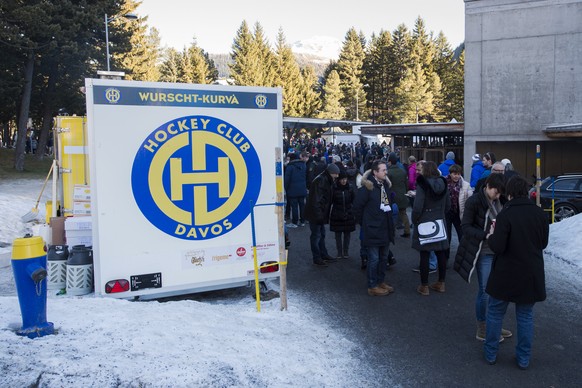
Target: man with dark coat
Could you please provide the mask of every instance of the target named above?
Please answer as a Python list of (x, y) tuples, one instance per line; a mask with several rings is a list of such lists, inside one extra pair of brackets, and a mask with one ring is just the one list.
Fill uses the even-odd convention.
[(291, 223), (286, 226), (290, 228), (295, 228), (298, 226), (304, 226), (304, 214), (305, 200), (307, 193), (307, 186), (306, 181), (307, 177), (305, 160), (302, 158), (298, 158), (297, 153), (290, 153), (290, 161), (285, 169), (284, 185), (286, 196), (291, 212)]
[(372, 296), (384, 296), (394, 291), (393, 287), (385, 283), (385, 275), (388, 259), (390, 241), (394, 241), (394, 227), (391, 209), (390, 192), (391, 183), (387, 176), (387, 168), (385, 162), (377, 161), (372, 164), (371, 172), (362, 178), (362, 187), (357, 191), (354, 211), (357, 221), (361, 226), (363, 238), (362, 242), (367, 247), (367, 276), (368, 294)]
[(546, 296), (543, 251), (549, 243), (549, 226), (546, 214), (528, 198), (528, 182), (520, 176), (514, 176), (507, 182), (506, 191), (508, 201), (497, 217), (489, 232), (489, 246), (496, 254), (485, 291), (490, 295), (487, 314), (486, 337), (484, 348), (485, 358), (492, 365), (496, 361), (502, 322), (509, 303), (515, 303), (517, 330), (516, 363), (520, 369), (527, 369), (529, 365), (533, 335), (533, 307), (536, 302), (544, 301)]
[(328, 262), (336, 260), (328, 254), (325, 243), (325, 225), (329, 223), (332, 198), (332, 188), (334, 181), (338, 176), (340, 172), (338, 166), (334, 164), (329, 164), (326, 169), (315, 178), (310, 186), (305, 212), (306, 219), (309, 221), (311, 234), (310, 237), (310, 243), (314, 265), (326, 267)]
[[(467, 199), (461, 225), (463, 233), (455, 258), (454, 268), (462, 278), (469, 282), (473, 273), (477, 272), (478, 288), (475, 304), (476, 321), (477, 325), (476, 339), (484, 342), (486, 333), (486, 318), (489, 296), (485, 290), (490, 274), (494, 256), (488, 242), (488, 230), (502, 208), (500, 198), (505, 188), (505, 181), (502, 174), (492, 174), (485, 180), (485, 186)], [(509, 330), (503, 329), (501, 334), (504, 338), (513, 336)]]

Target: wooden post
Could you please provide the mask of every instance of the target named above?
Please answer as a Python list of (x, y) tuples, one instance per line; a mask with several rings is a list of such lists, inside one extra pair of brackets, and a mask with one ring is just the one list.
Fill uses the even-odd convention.
[(541, 176), (541, 159), (540, 144), (536, 145), (536, 204), (539, 208), (541, 206), (540, 202), (540, 198)]
[(281, 264), (279, 265), (280, 275), (280, 292), (281, 310), (287, 310), (287, 290), (286, 279), (287, 253), (285, 246), (284, 217), (284, 207), (283, 184), (283, 167), (281, 155), (283, 154), (280, 146), (275, 149), (276, 190), (276, 200), (277, 204), (275, 208), (278, 220), (279, 242), (279, 261)]

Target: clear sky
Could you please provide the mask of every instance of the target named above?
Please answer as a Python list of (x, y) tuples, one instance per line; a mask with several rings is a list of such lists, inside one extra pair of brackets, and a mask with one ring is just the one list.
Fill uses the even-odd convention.
[(279, 28), (283, 29), (288, 44), (315, 36), (330, 36), (343, 41), (347, 31), (352, 27), (358, 31), (363, 31), (368, 39), (373, 32), (377, 34), (382, 30), (392, 31), (400, 24), (404, 23), (409, 29), (413, 28), (415, 19), (419, 16), (425, 21), (428, 31), (434, 32), (435, 36), (442, 30), (454, 49), (464, 40), (464, 0), (367, 0), (359, 1), (333, 0), (295, 0), (291, 1), (269, 0), (229, 0), (207, 1), (179, 0), (144, 0), (137, 10), (139, 16), (148, 16), (148, 26), (158, 28), (163, 44), (180, 50), (196, 39), (199, 47), (210, 53), (226, 53), (230, 52), (234, 37), (243, 20), (253, 27), (256, 21), (261, 24), (270, 43), (274, 45)]

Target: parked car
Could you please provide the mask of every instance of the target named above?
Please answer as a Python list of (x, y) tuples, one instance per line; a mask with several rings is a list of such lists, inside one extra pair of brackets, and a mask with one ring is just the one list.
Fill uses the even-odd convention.
[[(542, 181), (540, 189), (540, 203), (543, 209), (551, 210), (552, 197), (554, 200), (554, 222), (558, 222), (564, 219), (575, 215), (582, 212), (582, 174), (565, 174), (563, 175), (547, 177)], [(530, 198), (535, 201), (536, 197), (536, 190), (534, 186), (529, 193)]]

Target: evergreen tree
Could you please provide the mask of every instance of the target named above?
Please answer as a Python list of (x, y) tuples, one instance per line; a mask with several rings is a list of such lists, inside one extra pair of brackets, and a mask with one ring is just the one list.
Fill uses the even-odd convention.
[(465, 53), (464, 48), (457, 59), (455, 59), (453, 63), (447, 79), (446, 88), (444, 88), (444, 99), (445, 103), (444, 108), (444, 114), (448, 121), (452, 120), (453, 118), (460, 122), (464, 121), (464, 71)]
[(146, 18), (140, 18), (139, 21), (125, 24), (132, 26), (132, 33), (130, 38), (131, 48), (129, 52), (120, 54), (120, 63), (126, 73), (125, 79), (129, 80), (152, 81), (157, 81), (160, 77), (160, 64), (161, 54), (159, 33), (157, 29), (153, 28), (146, 34), (147, 26), (145, 23)]
[(303, 100), (302, 104), (301, 115), (307, 117), (315, 117), (321, 106), (321, 95), (319, 91), (321, 87), (314, 69), (312, 66), (307, 66), (301, 70), (303, 83), (302, 85), (303, 93)]
[(275, 85), (275, 81), (277, 77), (276, 64), (275, 56), (272, 51), (268, 39), (265, 37), (263, 27), (257, 21), (254, 28), (254, 45), (258, 58), (259, 72), (258, 70), (257, 86), (265, 86), (269, 87)]
[(233, 43), (231, 56), (233, 63), (229, 65), (231, 72), (231, 77), (235, 82), (236, 85), (247, 86), (274, 86), (276, 77), (275, 66), (275, 58), (264, 35), (263, 30), (259, 23), (255, 24), (254, 34), (250, 32), (246, 21), (243, 21), (238, 31)]
[(386, 84), (382, 92), (384, 93), (385, 99), (382, 113), (385, 120), (380, 122), (396, 123), (400, 121), (395, 113), (399, 110), (399, 99), (397, 95), (397, 89), (407, 74), (407, 72), (411, 65), (411, 52), (412, 38), (410, 32), (404, 24), (400, 24), (392, 33), (392, 43), (386, 55), (388, 63), (386, 70), (386, 76), (385, 80)]
[(395, 92), (397, 103), (397, 107), (394, 114), (399, 118), (399, 122), (408, 123), (420, 122), (422, 117), (430, 116), (434, 109), (432, 92), (430, 90), (431, 86), (420, 63), (416, 63), (413, 67), (408, 69), (404, 78), (396, 89)]
[(342, 106), (341, 102), (343, 95), (341, 88), (341, 82), (339, 74), (336, 70), (332, 70), (329, 74), (323, 87), (323, 105), (322, 110), (318, 116), (321, 118), (340, 119), (344, 118), (346, 114), (345, 108)]
[[(441, 82), (439, 76), (435, 71), (435, 58), (436, 50), (434, 41), (432, 39), (432, 33), (429, 35), (426, 31), (425, 23), (422, 18), (418, 17), (415, 22), (415, 26), (412, 35), (411, 63), (413, 73), (418, 72), (417, 65), (420, 65), (424, 78), (428, 84), (428, 90), (432, 96), (432, 100), (433, 108), (429, 108), (425, 102), (426, 109), (421, 110), (421, 121), (438, 122), (442, 117), (442, 113), (434, 106), (442, 106)], [(416, 78), (420, 79), (421, 75), (417, 73)], [(423, 88), (420, 84), (417, 88)]]
[(160, 76), (159, 80), (163, 82), (179, 82), (180, 78), (180, 67), (181, 55), (178, 51), (173, 48), (168, 48), (164, 55), (165, 59), (160, 67)]
[(376, 123), (385, 123), (392, 122), (393, 91), (395, 86), (392, 80), (393, 66), (393, 58), (391, 57), (392, 43), (392, 38), (390, 33), (382, 30), (378, 36), (372, 35), (369, 48), (364, 61), (364, 71), (367, 87), (365, 88), (367, 95), (368, 106), (371, 120)]
[(456, 60), (452, 49), (442, 31), (435, 41), (436, 53), (434, 64), (435, 70), (442, 82), (442, 99), (435, 101), (435, 107), (445, 121), (449, 121), (454, 118), (459, 121), (463, 121), (464, 99), (464, 87), (463, 83), (464, 75), (464, 55), (461, 54), (462, 58)]
[[(15, 169), (21, 172), (24, 168), (24, 152), (28, 118), (34, 114), (33, 122), (42, 123), (41, 141), (50, 127), (50, 116), (57, 112), (58, 104), (67, 103), (71, 107), (81, 106), (84, 96), (78, 91), (85, 77), (94, 76), (98, 63), (103, 63), (104, 32), (102, 14), (114, 14), (120, 10), (120, 4), (105, 0), (99, 0), (80, 4), (71, 0), (57, 0), (50, 2), (38, 0), (25, 1), (0, 2), (0, 40), (4, 46), (3, 55), (12, 56), (11, 61), (17, 65), (14, 71), (20, 84), (19, 93), (10, 97), (19, 101), (19, 110), (17, 122), (18, 134), (15, 157)], [(30, 109), (32, 99), (39, 102)], [(6, 73), (0, 72), (4, 77)]]
[(343, 94), (342, 99), (342, 104), (346, 109), (346, 118), (354, 120), (360, 118), (360, 112), (362, 117), (366, 117), (365, 107), (366, 105), (366, 98), (362, 83), (363, 77), (363, 70), (364, 50), (360, 37), (352, 27), (346, 34), (342, 49), (338, 61), (338, 72), (340, 79), (340, 86)]
[(255, 77), (255, 64), (258, 60), (256, 56), (253, 43), (254, 39), (246, 21), (243, 21), (237, 32), (233, 43), (231, 57), (233, 63), (229, 65), (231, 71), (230, 76), (236, 85), (248, 85), (252, 84)]
[(203, 50), (201, 49), (202, 54), (207, 65), (207, 82), (205, 83), (211, 84), (218, 80), (219, 76), (219, 72), (217, 67), (215, 64), (214, 60), (210, 58), (210, 55)]
[(303, 112), (302, 102), (304, 101), (304, 84), (301, 72), (296, 62), (290, 46), (286, 44), (284, 32), (280, 29), (277, 36), (276, 53), (276, 65), (277, 69), (276, 76), (275, 85), (283, 88), (283, 114), (287, 116), (301, 116)]

